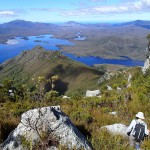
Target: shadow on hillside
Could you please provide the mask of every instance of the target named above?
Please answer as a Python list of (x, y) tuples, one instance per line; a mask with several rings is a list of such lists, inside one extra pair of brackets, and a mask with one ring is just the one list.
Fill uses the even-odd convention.
[[(58, 91), (60, 95), (64, 95), (65, 93), (68, 89), (68, 85), (74, 85), (71, 83), (74, 83), (76, 78), (81, 77), (78, 80), (79, 83), (81, 83), (77, 85), (79, 85), (83, 84), (83, 79), (89, 78), (87, 77), (90, 75), (92, 76), (91, 79), (91, 80), (95, 78), (95, 76), (103, 75), (104, 73), (105, 72), (101, 72), (91, 67), (87, 67), (79, 64), (80, 65), (76, 65), (72, 63), (73, 64), (65, 64), (67, 65), (62, 64), (58, 64), (52, 69), (50, 74), (48, 74), (46, 78), (48, 79), (55, 75), (58, 75), (59, 78), (60, 79), (55, 82), (55, 86), (54, 90)], [(45, 87), (45, 88), (47, 91), (51, 90), (51, 85), (47, 83)], [(61, 81), (63, 80), (67, 80), (67, 82)], [(72, 88), (71, 86), (69, 87)]]
[(76, 77), (83, 73), (88, 72), (86, 73), (90, 72), (96, 75), (103, 75), (104, 73), (103, 71), (99, 71), (96, 69), (91, 67), (85, 66), (80, 65), (76, 66), (72, 64), (71, 66), (71, 64), (67, 65), (59, 64), (52, 70), (52, 74), (56, 74), (60, 76), (67, 77), (67, 76)]
[(55, 67), (52, 72), (54, 74), (56, 74), (64, 78), (68, 76), (74, 77), (78, 76), (81, 72), (80, 67), (76, 67), (72, 65), (67, 65), (59, 64), (56, 66)]
[(58, 79), (55, 83), (56, 85), (54, 89), (54, 90), (58, 91), (60, 95), (64, 95), (64, 94), (68, 89), (68, 83), (66, 82), (64, 82), (59, 79), (59, 81)]
[[(55, 86), (54, 91), (55, 89), (58, 93), (59, 92), (60, 95), (64, 95), (64, 94), (68, 89), (68, 83), (66, 82), (64, 82), (59, 79), (55, 82)], [(51, 90), (51, 86), (50, 83), (47, 83), (45, 86), (46, 91), (50, 91)]]
[(0, 66), (0, 70), (4, 69), (2, 68), (4, 67)]

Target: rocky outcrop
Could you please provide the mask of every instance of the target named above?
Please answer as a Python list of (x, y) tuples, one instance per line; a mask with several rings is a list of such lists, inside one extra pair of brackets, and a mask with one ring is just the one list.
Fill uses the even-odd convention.
[[(22, 136), (26, 142), (27, 141), (31, 143), (32, 147), (36, 144), (42, 143), (41, 142), (43, 134), (45, 135), (46, 133), (47, 144), (48, 142), (46, 149), (50, 149), (53, 148), (57, 149), (58, 145), (62, 145), (70, 149), (76, 148), (77, 149), (92, 150), (92, 147), (81, 133), (71, 122), (69, 118), (61, 111), (60, 110), (60, 106), (54, 106), (50, 107), (44, 107), (31, 110), (28, 111), (22, 114), (21, 119), (21, 121), (15, 130), (12, 132), (10, 134), (6, 141), (3, 142), (1, 146), (2, 150), (26, 150), (22, 143)], [(53, 143), (58, 143), (56, 144), (51, 144)], [(54, 141), (56, 142), (51, 142)]]
[(115, 75), (114, 74), (107, 72), (105, 72), (105, 74), (99, 78), (98, 83), (99, 84), (103, 83), (105, 81), (110, 80), (111, 77)]
[(149, 58), (147, 58), (144, 63), (144, 67), (143, 65), (142, 70), (143, 74), (145, 74), (147, 69), (149, 69), (150, 67), (150, 62)]
[(106, 129), (112, 134), (117, 135), (121, 135), (125, 137), (127, 137), (127, 126), (125, 126), (125, 125), (120, 123), (120, 124), (107, 125), (100, 128), (102, 129)]
[(107, 85), (105, 86), (107, 86), (107, 90), (113, 90), (113, 88), (111, 86)]
[(142, 71), (144, 75), (146, 72), (146, 70), (150, 68), (150, 38), (148, 37), (147, 37), (149, 40), (146, 50), (146, 54), (145, 52), (146, 56), (146, 59), (144, 63), (144, 66), (142, 67)]
[(101, 96), (100, 95), (100, 90), (96, 90), (92, 91), (88, 90), (86, 92), (86, 97)]
[(129, 72), (129, 74), (127, 82), (127, 88), (131, 87), (131, 82), (132, 76)]
[(69, 99), (71, 98), (65, 95), (61, 98), (65, 99)]

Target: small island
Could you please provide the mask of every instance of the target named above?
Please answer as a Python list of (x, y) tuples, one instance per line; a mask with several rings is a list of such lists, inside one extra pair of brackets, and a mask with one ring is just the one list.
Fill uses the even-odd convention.
[(44, 38), (46, 36), (43, 35), (41, 36), (36, 36), (36, 38)]
[(34, 40), (34, 42), (43, 42), (40, 40)]
[(26, 36), (22, 36), (23, 37), (19, 37), (21, 38), (19, 39), (28, 40), (30, 39)]

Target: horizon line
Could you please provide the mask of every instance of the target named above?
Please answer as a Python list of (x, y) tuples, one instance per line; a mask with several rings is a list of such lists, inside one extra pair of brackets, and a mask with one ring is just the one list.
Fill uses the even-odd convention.
[(93, 20), (89, 21), (76, 21), (72, 20), (68, 21), (36, 21), (28, 20), (20, 19), (17, 19), (13, 20), (5, 22), (0, 22), (0, 24), (9, 23), (9, 22), (18, 21), (24, 21), (36, 23), (59, 23), (57, 24), (62, 23), (74, 22), (79, 23), (111, 23), (109, 24), (116, 23), (123, 23), (127, 22), (142, 21), (148, 21), (146, 22), (150, 21), (150, 20), (142, 20), (138, 19), (134, 20), (119, 20), (121, 21), (116, 20), (112, 20), (108, 21), (110, 20), (106, 21), (91, 21)]

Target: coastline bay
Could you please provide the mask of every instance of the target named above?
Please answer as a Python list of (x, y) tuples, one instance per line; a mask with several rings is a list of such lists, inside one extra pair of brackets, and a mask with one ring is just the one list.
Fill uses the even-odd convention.
[[(16, 37), (7, 41), (5, 44), (0, 44), (0, 64), (8, 59), (9, 59), (14, 57), (23, 51), (26, 50), (32, 49), (33, 47), (37, 45), (41, 45), (43, 47), (48, 50), (61, 50), (61, 47), (68, 47), (68, 49), (70, 45), (72, 47), (76, 45), (74, 43), (64, 39), (59, 39), (50, 34), (45, 34), (47, 35), (34, 36), (20, 37)], [(77, 56), (71, 53), (72, 52), (68, 53), (66, 51), (65, 53), (64, 48), (62, 53), (68, 57), (74, 60), (85, 64), (89, 66), (92, 66), (96, 64), (112, 64), (128, 66), (143, 66), (144, 62), (139, 60), (133, 60), (128, 57), (124, 56), (120, 56), (120, 59), (112, 59), (100, 57), (90, 56)], [(36, 42), (36, 41), (40, 41), (41, 42)]]

